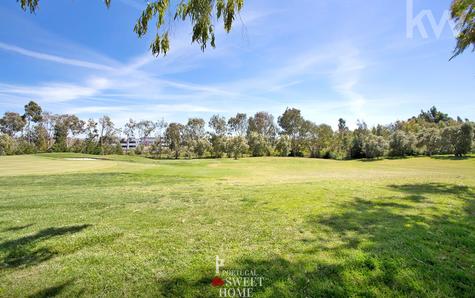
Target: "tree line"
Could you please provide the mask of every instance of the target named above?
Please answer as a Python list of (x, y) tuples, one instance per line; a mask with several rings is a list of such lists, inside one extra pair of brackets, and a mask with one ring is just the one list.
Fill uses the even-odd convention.
[(461, 156), (468, 154), (473, 150), (475, 124), (467, 119), (463, 120), (458, 116), (455, 120), (434, 107), (404, 121), (370, 127), (363, 121), (358, 121), (357, 126), (354, 130), (349, 129), (345, 120), (340, 118), (336, 131), (329, 124), (318, 124), (302, 117), (300, 109), (288, 108), (276, 120), (272, 114), (265, 112), (258, 112), (251, 116), (241, 113), (227, 119), (219, 115), (213, 115), (207, 122), (201, 118), (191, 118), (185, 123), (146, 120), (136, 121), (131, 119), (121, 128), (116, 127), (108, 115), (97, 119), (82, 120), (75, 115), (59, 115), (46, 112), (32, 100), (25, 106), (22, 114), (15, 112), (6, 112), (0, 120), (0, 155), (31, 154), (41, 152), (74, 152), (92, 154), (137, 154), (155, 158), (214, 158), (231, 157), (236, 159), (245, 156), (283, 156), (340, 159), (349, 159), (414, 156), (419, 155), (450, 154)]

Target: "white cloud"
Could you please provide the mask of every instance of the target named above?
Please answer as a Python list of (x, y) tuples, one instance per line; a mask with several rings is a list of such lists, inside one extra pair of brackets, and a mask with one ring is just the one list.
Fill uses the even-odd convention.
[(16, 96), (20, 96), (24, 98), (29, 98), (47, 103), (62, 102), (72, 101), (78, 99), (86, 97), (92, 97), (100, 94), (101, 91), (111, 87), (111, 81), (106, 78), (100, 77), (91, 77), (83, 84), (75, 84), (60, 82), (52, 82), (35, 85), (17, 85), (0, 83), (0, 93), (5, 95)]
[(360, 56), (358, 49), (353, 46), (345, 46), (343, 51), (339, 51), (340, 55), (336, 57), (338, 63), (336, 68), (331, 75), (333, 83), (333, 88), (343, 96), (351, 108), (353, 113), (357, 118), (361, 119), (365, 118), (365, 107), (367, 100), (364, 95), (363, 95), (356, 90), (360, 79), (361, 73), (366, 67), (366, 65)]
[(115, 69), (110, 66), (105, 65), (81, 60), (67, 58), (35, 51), (33, 51), (20, 47), (14, 45), (10, 45), (2, 42), (0, 42), (0, 49), (19, 54), (29, 57), (37, 59), (49, 61), (62, 64), (80, 67), (92, 69), (97, 70), (103, 70), (110, 71)]

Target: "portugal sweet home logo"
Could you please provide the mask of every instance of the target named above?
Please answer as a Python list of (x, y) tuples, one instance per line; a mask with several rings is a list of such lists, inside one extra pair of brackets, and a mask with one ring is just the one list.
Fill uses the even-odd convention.
[(211, 281), (211, 286), (215, 288), (219, 288), (219, 297), (251, 297), (256, 289), (263, 286), (264, 278), (257, 273), (255, 269), (243, 270), (224, 269), (224, 260), (216, 256), (216, 260), (215, 265), (216, 273), (215, 277)]

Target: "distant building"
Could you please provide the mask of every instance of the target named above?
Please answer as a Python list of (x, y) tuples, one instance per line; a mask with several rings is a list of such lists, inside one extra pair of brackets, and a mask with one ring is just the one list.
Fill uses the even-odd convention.
[[(144, 139), (132, 139), (127, 142), (127, 139), (121, 139), (120, 142), (122, 148), (125, 152), (136, 149), (138, 145), (142, 144), (145, 148), (147, 151), (147, 148), (151, 146), (155, 143), (157, 139), (153, 137), (148, 137)], [(162, 148), (166, 148), (168, 147), (164, 139), (162, 139)]]
[(137, 148), (138, 142), (135, 140), (129, 140), (128, 143), (126, 139), (121, 139), (120, 142), (121, 146), (123, 150), (124, 151), (135, 150), (136, 146)]
[(150, 146), (155, 142), (156, 138), (152, 137), (147, 137), (147, 138), (139, 140), (139, 143), (141, 143), (145, 146)]

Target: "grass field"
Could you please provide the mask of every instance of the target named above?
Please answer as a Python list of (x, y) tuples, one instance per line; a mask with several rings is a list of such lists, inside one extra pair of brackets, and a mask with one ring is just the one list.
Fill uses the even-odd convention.
[(217, 297), (220, 290), (209, 285), (215, 274), (215, 256), (225, 259), (225, 269), (256, 270), (263, 279), (262, 286), (253, 287), (253, 297), (285, 297), (350, 296), (473, 297), (475, 290), (475, 158), (456, 160), (443, 157), (372, 161), (344, 161), (280, 158), (263, 158), (208, 160), (156, 161), (138, 157), (110, 156), (100, 160), (75, 160), (81, 155), (63, 154), (47, 154), (34, 156), (0, 157), (0, 297), (96, 296)]

